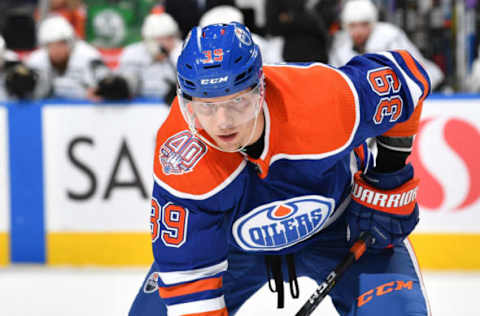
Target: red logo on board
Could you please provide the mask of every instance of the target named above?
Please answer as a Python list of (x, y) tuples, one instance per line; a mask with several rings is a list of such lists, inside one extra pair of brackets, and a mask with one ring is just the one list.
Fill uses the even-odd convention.
[[(446, 208), (450, 210), (459, 211), (466, 209), (480, 200), (480, 164), (477, 162), (480, 156), (480, 133), (478, 128), (469, 121), (459, 118), (427, 118), (421, 122), (410, 160), (414, 164), (416, 174), (421, 180), (417, 200), (422, 207), (432, 211), (438, 211)], [(429, 151), (434, 151), (438, 154), (430, 154)]]

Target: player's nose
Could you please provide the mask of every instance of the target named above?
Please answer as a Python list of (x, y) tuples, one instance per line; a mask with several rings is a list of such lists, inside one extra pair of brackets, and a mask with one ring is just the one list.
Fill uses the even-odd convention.
[(217, 127), (222, 130), (232, 128), (234, 124), (233, 125), (234, 122), (232, 114), (228, 109), (222, 106), (219, 106), (215, 114), (216, 119)]

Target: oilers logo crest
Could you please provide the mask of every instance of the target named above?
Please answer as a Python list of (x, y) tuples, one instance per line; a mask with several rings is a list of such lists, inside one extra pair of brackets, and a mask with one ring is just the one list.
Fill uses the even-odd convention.
[(239, 41), (245, 45), (248, 46), (252, 45), (252, 41), (248, 33), (244, 30), (238, 27), (235, 27), (235, 34)]
[(156, 292), (158, 289), (158, 273), (156, 272), (152, 272), (145, 282), (143, 290), (147, 294)]
[(163, 171), (167, 175), (171, 174), (180, 175), (192, 171), (194, 167), (207, 152), (207, 146), (197, 138), (192, 135), (190, 131), (184, 130), (167, 139), (167, 141), (161, 146), (159, 156)]
[(334, 199), (316, 195), (309, 195), (282, 201), (277, 201), (257, 207), (243, 216), (236, 220), (232, 227), (234, 238), (239, 246), (248, 251), (270, 251), (283, 249), (305, 240), (322, 229), (331, 214), (335, 208), (335, 203)]

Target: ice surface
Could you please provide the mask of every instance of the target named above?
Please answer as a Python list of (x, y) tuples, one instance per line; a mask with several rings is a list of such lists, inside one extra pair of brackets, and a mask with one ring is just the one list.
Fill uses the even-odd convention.
[[(108, 316), (127, 315), (129, 307), (140, 286), (147, 268), (127, 268), (115, 269), (93, 268), (56, 268), (40, 266), (12, 266), (0, 269), (0, 316), (98, 316)], [(471, 273), (455, 272), (424, 272), (424, 279), (434, 316), (449, 316), (454, 315), (463, 316), (478, 315), (478, 294), (480, 290), (480, 272)], [(286, 290), (286, 310), (276, 310), (276, 294), (271, 293), (265, 286), (243, 307), (237, 315), (267, 315), (292, 316), (313, 291), (316, 286), (313, 281), (300, 277), (301, 295), (299, 299), (293, 300)], [(330, 316), (337, 315), (334, 310), (328, 298), (319, 307), (314, 315)]]

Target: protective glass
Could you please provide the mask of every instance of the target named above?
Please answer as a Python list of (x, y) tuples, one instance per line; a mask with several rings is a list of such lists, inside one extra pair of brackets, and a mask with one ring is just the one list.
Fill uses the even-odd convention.
[[(182, 111), (191, 129), (201, 130), (203, 125), (209, 125), (221, 122), (231, 128), (241, 125), (255, 118), (263, 102), (264, 94), (263, 84), (259, 84), (253, 88), (228, 100), (216, 102), (209, 102), (208, 99), (202, 100), (190, 100), (184, 97), (180, 91), (178, 91), (179, 100)], [(223, 113), (219, 114), (220, 110)]]

